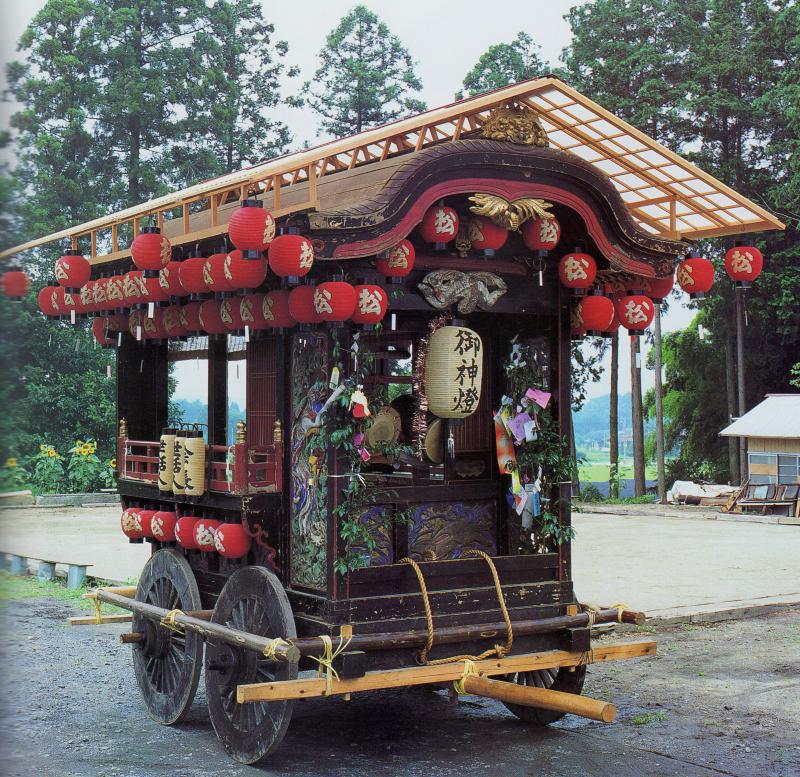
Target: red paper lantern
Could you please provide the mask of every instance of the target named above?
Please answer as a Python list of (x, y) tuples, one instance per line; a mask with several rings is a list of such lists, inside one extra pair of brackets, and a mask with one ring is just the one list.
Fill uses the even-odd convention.
[(140, 539), (145, 536), (143, 530), (142, 523), (140, 517), (140, 510), (136, 508), (128, 508), (121, 513), (121, 527), (124, 534), (131, 539)]
[(291, 313), (290, 298), (292, 293), (287, 290), (276, 290), (267, 293), (263, 296), (261, 306), (261, 314), (268, 326), (274, 328), (291, 328), (298, 322)]
[(238, 313), (241, 319), (243, 327), (246, 326), (251, 331), (265, 330), (270, 326), (264, 318), (262, 308), (263, 299), (265, 295), (260, 293), (251, 293), (238, 298)]
[(654, 302), (659, 303), (663, 301), (671, 292), (674, 286), (674, 277), (671, 275), (663, 278), (653, 278), (647, 279), (647, 285), (645, 289)]
[(218, 301), (214, 300), (207, 300), (200, 305), (199, 316), (199, 322), (202, 330), (211, 335), (225, 334), (227, 330), (220, 314), (220, 305)]
[(454, 239), (458, 233), (459, 219), (455, 210), (440, 203), (429, 208), (422, 220), (420, 227), (420, 234), (423, 240), (429, 243), (442, 245)]
[(727, 251), (725, 261), (726, 272), (734, 282), (736, 286), (745, 289), (750, 287), (763, 270), (763, 257), (761, 251), (754, 247), (741, 244), (737, 241), (736, 245)]
[(363, 325), (374, 325), (378, 323), (385, 317), (388, 306), (388, 295), (379, 285), (355, 285), (356, 305), (351, 318), (353, 322)]
[(97, 282), (90, 280), (80, 289), (78, 304), (76, 311), (81, 314), (87, 314), (96, 311), (95, 307), (94, 288)]
[(55, 263), (55, 276), (58, 284), (74, 293), (87, 282), (91, 275), (91, 265), (78, 249), (68, 249)]
[(180, 263), (179, 274), (179, 279), (181, 284), (185, 291), (195, 297), (201, 296), (207, 294), (207, 288), (205, 272), (206, 259), (202, 257), (191, 257)]
[(179, 308), (179, 314), (182, 326), (185, 330), (187, 334), (193, 335), (202, 333), (203, 329), (200, 319), (200, 311), (202, 303), (195, 301), (187, 304)]
[(230, 298), (221, 301), (219, 304), (220, 318), (227, 331), (236, 332), (244, 329), (244, 322), (241, 315), (240, 308), (240, 298)]
[(176, 538), (176, 524), (177, 522), (176, 513), (171, 511), (157, 511), (150, 520), (151, 536), (161, 542), (173, 542)]
[(259, 251), (249, 250), (235, 250), (228, 254), (225, 264), (225, 275), (230, 278), (230, 282), (234, 289), (251, 291), (259, 287), (266, 277), (268, 268), (267, 262)]
[(61, 310), (61, 318), (69, 320), (73, 323), (79, 310), (79, 295), (70, 292), (62, 288), (58, 294)]
[(615, 305), (613, 318), (611, 324), (602, 332), (602, 336), (606, 338), (612, 338), (618, 331), (620, 326), (620, 322), (616, 310), (616, 305)]
[(692, 299), (702, 299), (713, 286), (714, 278), (714, 268), (712, 263), (707, 259), (695, 255), (691, 255), (678, 265), (677, 272), (677, 280), (682, 289), (687, 292)]
[(144, 295), (147, 291), (144, 282), (142, 271), (128, 271), (123, 277), (123, 291), (124, 307), (129, 308), (133, 308), (142, 304), (144, 300)]
[(181, 261), (172, 260), (159, 271), (159, 283), (165, 294), (170, 297), (184, 297), (189, 295), (181, 283), (180, 276)]
[(338, 281), (320, 283), (314, 290), (314, 309), (321, 320), (325, 321), (340, 322), (346, 320), (353, 314), (356, 304), (356, 295), (353, 286), (349, 283)]
[(264, 208), (262, 202), (253, 198), (241, 200), (241, 207), (232, 214), (228, 224), (228, 232), (231, 243), (238, 249), (262, 252), (268, 247), (275, 237), (275, 221), (270, 211)]
[(13, 301), (20, 301), (29, 292), (31, 284), (30, 279), (26, 273), (22, 271), (12, 270), (4, 273), (2, 279), (3, 294)]
[(560, 224), (556, 218), (535, 217), (529, 219), (523, 223), (520, 229), (524, 243), (528, 249), (535, 251), (550, 252), (557, 246), (561, 233)]
[(144, 227), (131, 243), (131, 255), (134, 263), (138, 269), (150, 272), (157, 272), (170, 261), (172, 251), (170, 241), (163, 235), (158, 227)]
[(124, 332), (128, 330), (128, 316), (121, 314), (107, 316), (105, 320), (107, 325), (107, 330), (110, 332)]
[(147, 293), (143, 297), (147, 303), (151, 303), (164, 305), (168, 303), (169, 297), (167, 292), (160, 283), (160, 277), (156, 276), (144, 277), (141, 279)]
[(573, 290), (576, 295), (583, 294), (585, 290), (591, 287), (595, 279), (597, 270), (595, 261), (592, 256), (577, 250), (562, 257), (559, 263), (559, 279), (564, 286)]
[(181, 315), (181, 308), (174, 305), (163, 309), (163, 323), (164, 329), (168, 337), (173, 339), (187, 335), (187, 329), (184, 327)]
[(99, 278), (94, 282), (93, 293), (93, 310), (104, 313), (109, 310), (108, 297), (108, 284), (109, 278)]
[(583, 298), (577, 305), (577, 314), (588, 335), (598, 336), (611, 327), (615, 313), (614, 303), (608, 297), (600, 295), (591, 295)]
[(221, 521), (205, 519), (200, 519), (195, 526), (195, 541), (198, 549), (204, 552), (215, 551), (215, 534), (218, 527), (222, 525)]
[(270, 245), (268, 253), (269, 267), (278, 277), (285, 277), (295, 282), (297, 278), (307, 275), (313, 266), (314, 258), (314, 252), (312, 242), (304, 236), (287, 234), (276, 237)]
[(109, 319), (105, 318), (95, 318), (92, 323), (92, 332), (98, 344), (103, 347), (110, 347), (115, 345), (115, 340), (108, 335), (110, 330), (108, 324)]
[(473, 248), (484, 251), (484, 255), (491, 256), (504, 245), (508, 237), (508, 230), (496, 224), (490, 219), (484, 216), (475, 216), (469, 221), (468, 232), (468, 236)]
[(384, 257), (376, 260), (376, 269), (385, 276), (391, 278), (407, 276), (413, 268), (415, 261), (415, 250), (413, 245), (409, 240), (405, 239), (399, 243), (386, 251)]
[(318, 323), (322, 320), (316, 310), (314, 302), (315, 292), (315, 286), (298, 286), (289, 293), (288, 301), (289, 313), (294, 320), (301, 324), (313, 324)]
[(116, 275), (108, 279), (107, 286), (107, 298), (109, 308), (118, 309), (123, 309), (125, 305), (124, 288), (124, 276)]
[(179, 545), (188, 550), (198, 550), (195, 531), (197, 525), (202, 519), (190, 516), (183, 516), (176, 521), (175, 528), (175, 538)]
[(130, 312), (128, 319), (128, 328), (131, 335), (135, 340), (140, 341), (145, 338), (144, 323), (144, 313), (140, 310), (135, 310)]
[(213, 292), (221, 295), (233, 292), (235, 288), (232, 282), (232, 278), (229, 270), (226, 265), (226, 261), (228, 257), (228, 253), (214, 253), (205, 262), (203, 270), (203, 275), (206, 286), (206, 291)]
[(55, 286), (45, 286), (39, 292), (37, 298), (40, 311), (48, 318), (55, 318), (61, 316), (61, 308), (59, 296), (60, 291), (63, 299), (63, 288)]
[(616, 312), (621, 325), (628, 329), (631, 335), (638, 336), (646, 329), (653, 320), (655, 309), (655, 305), (649, 297), (642, 295), (626, 295), (617, 303)]
[(142, 533), (144, 537), (153, 537), (151, 522), (154, 515), (155, 516), (157, 512), (156, 510), (150, 510), (144, 509), (139, 511), (139, 515)]
[(167, 339), (168, 335), (164, 323), (162, 308), (154, 308), (152, 316), (148, 315), (149, 311), (142, 311), (142, 317), (145, 338), (151, 340), (160, 340)]
[(247, 533), (241, 524), (233, 523), (222, 523), (216, 529), (214, 535), (214, 542), (217, 552), (225, 558), (235, 559), (245, 557), (251, 548), (251, 538)]

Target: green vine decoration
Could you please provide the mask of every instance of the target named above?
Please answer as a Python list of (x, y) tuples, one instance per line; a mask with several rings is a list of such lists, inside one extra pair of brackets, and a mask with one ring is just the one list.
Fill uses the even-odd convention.
[[(574, 537), (574, 529), (570, 526), (563, 526), (559, 519), (559, 510), (562, 504), (572, 504), (570, 499), (563, 500), (558, 496), (560, 483), (571, 482), (577, 473), (577, 461), (568, 455), (569, 447), (568, 441), (559, 434), (558, 419), (553, 416), (551, 404), (547, 410), (534, 405), (539, 426), (535, 441), (524, 440), (516, 449), (517, 468), (520, 476), (525, 482), (532, 482), (536, 477), (540, 466), (542, 471), (542, 514), (535, 518), (531, 534), (521, 529), (521, 543), (527, 552), (553, 552), (556, 548)], [(503, 402), (515, 415), (518, 407), (525, 405), (523, 398), (529, 388), (547, 391), (547, 386), (540, 363), (539, 352), (534, 343), (529, 341), (514, 342), (511, 355), (503, 364), (506, 377), (506, 395)]]

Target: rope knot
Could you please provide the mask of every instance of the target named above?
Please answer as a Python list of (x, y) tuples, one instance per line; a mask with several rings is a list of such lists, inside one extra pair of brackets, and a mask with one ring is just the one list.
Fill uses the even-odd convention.
[(176, 618), (185, 614), (179, 609), (174, 609), (167, 612), (160, 621), (161, 625), (177, 634), (182, 635), (186, 632), (183, 627), (176, 623)]
[(464, 659), (464, 667), (461, 678), (453, 683), (454, 689), (458, 695), (466, 695), (467, 693), (464, 684), (467, 678), (471, 676), (478, 676), (476, 665), (474, 661), (470, 659)]
[(275, 638), (268, 641), (262, 652), (265, 658), (275, 660), (276, 658), (277, 650), (281, 647), (290, 647), (290, 643), (281, 638)]
[(337, 672), (333, 666), (333, 662), (347, 647), (353, 637), (348, 637), (346, 641), (343, 637), (339, 637), (339, 643), (335, 651), (333, 649), (333, 643), (330, 635), (320, 635), (320, 638), (323, 643), (324, 649), (323, 655), (319, 657), (313, 656), (308, 656), (319, 664), (318, 669), (318, 677), (322, 677), (324, 672), (326, 683), (326, 688), (322, 695), (327, 696), (331, 694), (333, 690), (333, 680), (339, 681), (339, 677)]

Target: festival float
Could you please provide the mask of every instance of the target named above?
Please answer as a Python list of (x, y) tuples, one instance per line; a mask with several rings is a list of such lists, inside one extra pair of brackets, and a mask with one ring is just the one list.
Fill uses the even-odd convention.
[[(65, 253), (56, 268), (58, 284), (40, 291), (41, 310), (52, 318), (98, 317), (97, 341), (116, 350), (121, 541), (150, 544), (152, 553), (136, 586), (93, 590), (97, 624), (120, 620), (100, 609), (105, 602), (130, 611), (131, 631), (124, 634), (145, 710), (159, 724), (175, 724), (188, 712), (203, 671), (211, 723), (226, 751), (238, 761), (252, 764), (277, 749), (291, 720), (293, 700), (325, 696), (343, 702), (359, 691), (448, 683), (454, 693), (498, 698), (523, 721), (540, 726), (570, 713), (609, 723), (615, 717), (614, 703), (581, 695), (588, 664), (654, 655), (654, 641), (593, 642), (593, 628), (605, 623), (643, 623), (645, 615), (620, 604), (582, 605), (574, 592), (571, 559), (571, 492), (575, 462), (569, 455), (571, 339), (627, 329), (633, 337), (645, 331), (680, 262), (679, 283), (698, 297), (710, 288), (714, 272), (688, 251), (693, 240), (782, 227), (770, 214), (553, 77), (515, 85), (250, 167), (12, 249), (12, 253), (59, 240)], [(208, 360), (208, 428), (185, 426), (169, 416), (171, 364), (196, 357)], [(243, 360), (247, 377), (246, 412), (232, 442), (227, 435), (226, 383), (231, 359)], [(743, 283), (751, 280), (753, 262), (741, 251), (729, 261)]]

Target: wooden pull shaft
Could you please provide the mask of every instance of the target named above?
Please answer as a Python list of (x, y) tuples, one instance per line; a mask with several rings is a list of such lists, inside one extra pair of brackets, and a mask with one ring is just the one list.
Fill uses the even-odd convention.
[(613, 722), (616, 717), (616, 709), (615, 705), (581, 695), (522, 685), (475, 676), (468, 676), (463, 683), (464, 689), (467, 693), (496, 699), (513, 704), (536, 707), (560, 712), (564, 712), (607, 723)]

